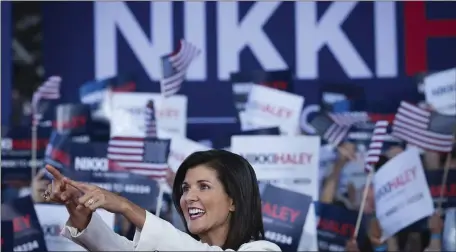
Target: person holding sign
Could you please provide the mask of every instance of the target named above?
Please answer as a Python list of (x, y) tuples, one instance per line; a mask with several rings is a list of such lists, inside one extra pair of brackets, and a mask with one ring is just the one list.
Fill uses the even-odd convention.
[[(67, 225), (62, 232), (64, 236), (86, 248), (90, 251), (154, 251), (175, 251), (179, 250), (192, 251), (220, 251), (225, 250), (248, 251), (281, 251), (276, 244), (264, 240), (264, 232), (261, 208), (261, 200), (255, 172), (250, 164), (240, 156), (224, 150), (210, 150), (193, 153), (185, 159), (178, 169), (173, 186), (173, 201), (186, 226), (187, 233), (181, 232), (170, 224), (143, 209), (124, 198), (95, 186), (74, 181), (64, 177), (53, 167), (47, 166), (47, 170), (54, 176), (53, 185), (44, 195), (47, 200), (66, 204), (70, 215)], [(122, 214), (137, 227), (135, 238), (131, 241), (113, 232), (94, 211), (100, 207), (110, 212)]]

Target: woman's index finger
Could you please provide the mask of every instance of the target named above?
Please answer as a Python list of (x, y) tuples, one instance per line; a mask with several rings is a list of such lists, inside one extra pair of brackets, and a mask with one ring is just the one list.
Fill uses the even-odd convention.
[(53, 179), (59, 180), (63, 179), (63, 175), (59, 172), (59, 170), (50, 165), (46, 165), (46, 167), (45, 167), (48, 172), (52, 174), (51, 175), (55, 178)]
[(92, 190), (92, 187), (89, 185), (81, 182), (77, 182), (73, 180), (66, 178), (64, 178), (64, 182), (79, 190), (80, 191), (84, 192), (84, 193), (88, 192)]

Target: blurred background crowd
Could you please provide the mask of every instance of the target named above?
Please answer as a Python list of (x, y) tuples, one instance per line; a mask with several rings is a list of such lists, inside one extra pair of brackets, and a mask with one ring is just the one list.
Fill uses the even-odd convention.
[[(41, 169), (46, 164), (51, 164), (76, 180), (95, 183), (117, 192), (166, 219), (181, 230), (185, 230), (169, 196), (174, 173), (182, 160), (193, 151), (215, 148), (242, 154), (254, 167), (260, 182), (313, 197), (312, 208), (297, 229), (284, 230), (266, 226), (266, 238), (278, 244), (285, 251), (456, 251), (456, 50), (456, 2), (125, 2), (8, 2), (2, 1), (2, 35), (1, 129), (2, 137), (2, 249), (7, 250), (4, 240), (11, 239), (13, 251), (79, 251), (81, 247), (73, 247), (56, 238), (67, 216), (63, 210), (43, 202), (42, 194), (50, 182), (49, 176)], [(419, 205), (411, 210), (432, 209), (410, 223), (400, 223), (402, 212), (394, 225), (378, 218), (380, 195), (408, 183), (411, 178), (380, 174), (381, 169), (402, 169), (406, 159), (415, 152), (419, 154), (418, 170), (424, 175), (417, 188), (433, 199), (432, 205)], [(124, 177), (106, 174), (117, 173), (108, 149), (111, 140), (116, 137), (172, 139), (162, 157), (169, 167), (164, 171), (139, 172), (133, 166)], [(294, 162), (277, 162), (277, 156), (301, 151), (299, 143), (286, 144), (290, 137), (301, 139), (307, 151), (318, 158), (313, 165), (295, 162), (299, 175), (280, 175), (279, 168)], [(135, 228), (121, 216), (105, 216), (117, 233), (133, 239)], [(379, 121), (388, 123), (379, 148), (372, 145)], [(254, 146), (270, 136), (275, 146)], [(392, 183), (386, 190), (378, 185), (383, 177)], [(360, 231), (355, 233), (359, 211), (363, 216)], [(277, 175), (263, 175), (261, 169), (276, 169)], [(277, 205), (292, 205), (284, 194)], [(36, 219), (36, 226), (26, 224), (27, 216)], [(405, 201), (410, 195), (403, 191), (396, 194)], [(310, 144), (312, 137), (319, 137), (317, 146)], [(308, 185), (314, 186), (317, 192), (308, 191)], [(163, 145), (153, 149), (161, 153)], [(282, 237), (293, 237), (292, 243)], [(373, 154), (374, 160), (365, 160)]]

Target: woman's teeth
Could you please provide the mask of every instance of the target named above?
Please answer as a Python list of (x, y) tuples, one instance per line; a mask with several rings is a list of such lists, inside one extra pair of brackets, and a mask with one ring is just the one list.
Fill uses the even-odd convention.
[(190, 217), (197, 217), (202, 216), (205, 212), (204, 210), (196, 208), (192, 208), (188, 210)]

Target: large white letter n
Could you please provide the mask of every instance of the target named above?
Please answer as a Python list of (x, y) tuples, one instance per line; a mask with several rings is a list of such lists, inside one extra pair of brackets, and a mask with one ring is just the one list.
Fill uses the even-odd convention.
[(146, 35), (125, 2), (94, 2), (95, 42), (95, 79), (101, 79), (113, 76), (117, 74), (117, 66), (118, 62), (117, 55), (117, 28), (123, 36), (138, 60), (151, 80), (157, 80), (162, 76), (161, 71), (160, 56), (168, 53), (172, 51), (172, 30), (171, 28), (172, 22), (171, 18), (172, 2), (151, 2), (150, 24), (152, 41)]

